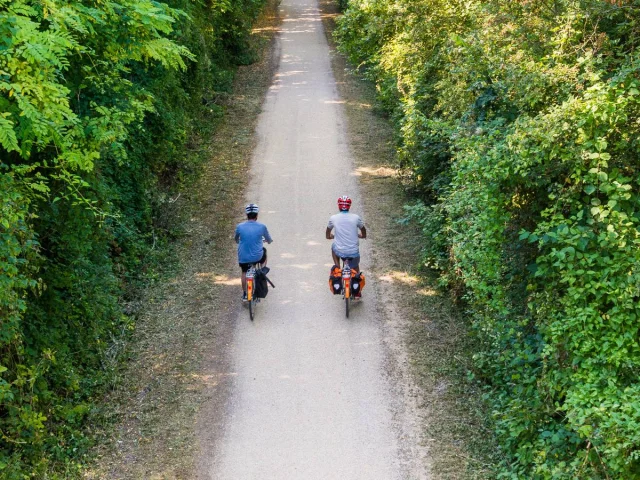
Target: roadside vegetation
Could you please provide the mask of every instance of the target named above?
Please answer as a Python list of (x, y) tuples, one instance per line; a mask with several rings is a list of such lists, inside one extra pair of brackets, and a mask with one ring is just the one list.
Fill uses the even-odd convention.
[(247, 38), (264, 2), (262, 0), (205, 3), (182, 1), (39, 2), (28, 0), (0, 1), (0, 290), (0, 477), (5, 479), (40, 478), (68, 478), (76, 474), (93, 438), (87, 423), (110, 380), (124, 337), (135, 327), (133, 300), (140, 286), (153, 279), (159, 262), (169, 251), (167, 244), (181, 234), (176, 204), (182, 187), (193, 182), (211, 147), (205, 142), (224, 114), (225, 94), (230, 91), (236, 67), (254, 60)]
[[(397, 336), (398, 342), (387, 344), (401, 346), (391, 355), (395, 361), (408, 364), (410, 392), (407, 396), (415, 401), (412, 420), (417, 423), (420, 437), (414, 439), (413, 461), (422, 462), (427, 477), (436, 480), (494, 480), (500, 455), (480, 384), (469, 377), (477, 340), (469, 334), (470, 322), (464, 309), (455, 303), (446, 290), (438, 288), (438, 274), (423, 265), (423, 234), (416, 222), (407, 222), (403, 206), (415, 200), (413, 192), (407, 188), (397, 161), (397, 153), (394, 147), (394, 126), (377, 101), (375, 84), (356, 72), (343, 55), (335, 54), (336, 44), (333, 37), (340, 14), (340, 4), (334, 0), (322, 0), (323, 22), (333, 50), (332, 65), (340, 94), (344, 101), (350, 148), (355, 159), (356, 173), (363, 197), (365, 221), (375, 242), (367, 268), (376, 279), (376, 294), (384, 307), (381, 311), (389, 336)], [(398, 369), (392, 375), (403, 375)]]
[(470, 375), (486, 393), (493, 429), (500, 445), (498, 479), (640, 479), (640, 350), (638, 346), (640, 267), (640, 174), (638, 132), (640, 125), (640, 61), (638, 53), (640, 6), (637, 2), (569, 1), (504, 2), (500, 1), (441, 2), (437, 0), (351, 0), (339, 2), (345, 9), (335, 34), (340, 48), (365, 76), (376, 84), (378, 102), (395, 125), (395, 142), (404, 180), (415, 199), (406, 206), (407, 217), (421, 229), (423, 263), (439, 273), (439, 281), (472, 322), (474, 360)]

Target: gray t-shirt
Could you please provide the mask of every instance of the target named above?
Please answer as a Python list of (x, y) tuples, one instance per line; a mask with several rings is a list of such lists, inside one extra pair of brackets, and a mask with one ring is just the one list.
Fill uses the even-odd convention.
[(359, 256), (359, 228), (364, 227), (364, 222), (358, 215), (346, 212), (341, 212), (330, 217), (327, 228), (334, 229), (334, 242), (332, 246), (333, 251), (340, 256), (347, 257), (355, 257)]

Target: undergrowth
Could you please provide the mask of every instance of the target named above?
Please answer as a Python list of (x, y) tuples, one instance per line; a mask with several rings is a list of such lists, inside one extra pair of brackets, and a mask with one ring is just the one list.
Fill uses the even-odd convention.
[(37, 478), (68, 478), (76, 473), (93, 437), (86, 423), (110, 378), (123, 336), (134, 327), (136, 287), (154, 280), (165, 261), (169, 243), (180, 234), (180, 190), (197, 176), (205, 154), (202, 139), (207, 137), (225, 112), (219, 100), (230, 88), (236, 66), (253, 60), (247, 41), (251, 26), (264, 3), (260, 0), (206, 4), (177, 0), (168, 3), (124, 0), (99, 4), (79, 0), (60, 4), (22, 0), (0, 3), (0, 36), (3, 45), (0, 61), (0, 318), (0, 477), (8, 479)]

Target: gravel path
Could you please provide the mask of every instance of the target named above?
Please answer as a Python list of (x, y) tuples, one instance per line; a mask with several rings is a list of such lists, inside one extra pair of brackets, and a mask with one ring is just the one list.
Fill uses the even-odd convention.
[[(247, 309), (239, 309), (227, 350), (229, 372), (216, 372), (217, 377), (226, 379), (225, 401), (216, 403), (220, 408), (204, 408), (202, 414), (217, 417), (199, 422), (219, 430), (214, 441), (202, 447), (199, 478), (220, 480), (329, 479), (429, 479), (423, 460), (415, 459), (415, 428), (395, 367), (393, 340), (387, 330), (376, 293), (375, 280), (371, 274), (362, 302), (355, 305), (347, 321), (342, 298), (331, 296), (326, 283), (331, 262), (330, 243), (323, 237), (328, 217), (337, 212), (336, 199), (346, 193), (354, 199), (353, 212), (360, 213), (362, 202), (349, 150), (342, 105), (331, 69), (329, 52), (316, 0), (284, 0), (280, 7), (282, 22), (278, 43), (280, 62), (257, 128), (258, 141), (253, 160), (253, 172), (246, 200), (261, 205), (260, 221), (266, 223), (275, 241), (269, 248), (270, 277), (277, 285), (259, 305), (256, 320), (250, 323)], [(374, 231), (372, 239), (362, 243), (362, 270), (367, 273), (367, 261)]]

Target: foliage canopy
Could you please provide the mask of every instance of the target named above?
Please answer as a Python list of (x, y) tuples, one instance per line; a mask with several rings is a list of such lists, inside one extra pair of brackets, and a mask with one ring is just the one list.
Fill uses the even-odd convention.
[(133, 326), (122, 310), (123, 295), (143, 269), (156, 240), (173, 234), (164, 214), (169, 193), (197, 170), (197, 144), (222, 114), (222, 108), (214, 103), (218, 92), (229, 88), (235, 66), (252, 60), (246, 39), (264, 1), (258, 0), (195, 2), (187, 0), (0, 0), (0, 478), (55, 477), (71, 470), (88, 446), (82, 423), (94, 406), (94, 396), (105, 379), (105, 355), (114, 338)]

